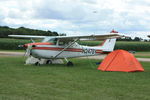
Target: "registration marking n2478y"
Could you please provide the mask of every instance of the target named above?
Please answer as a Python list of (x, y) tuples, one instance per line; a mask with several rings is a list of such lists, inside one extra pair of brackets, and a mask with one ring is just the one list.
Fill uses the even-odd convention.
[(93, 56), (96, 52), (96, 50), (94, 49), (82, 49), (82, 53), (87, 54), (93, 54)]

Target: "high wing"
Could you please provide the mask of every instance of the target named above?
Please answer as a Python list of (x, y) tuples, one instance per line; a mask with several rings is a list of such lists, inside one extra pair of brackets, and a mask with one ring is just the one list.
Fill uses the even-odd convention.
[(28, 35), (8, 35), (9, 37), (22, 38), (31, 38), (38, 39), (42, 39), (48, 36), (40, 36)]
[(56, 36), (55, 38), (62, 40), (66, 40), (64, 41), (71, 40), (79, 39), (82, 40), (102, 40), (107, 39), (111, 38), (109, 39), (114, 38), (122, 37), (122, 36), (118, 34), (114, 34), (110, 33), (112, 34), (98, 35), (94, 35), (80, 36)]
[(112, 34), (98, 35), (94, 35), (80, 36), (41, 36), (27, 35), (8, 35), (9, 37), (22, 38), (30, 38), (37, 39), (41, 39), (44, 38), (42, 39), (47, 38), (54, 38), (64, 41), (71, 41), (76, 39), (81, 40), (102, 40), (111, 38), (115, 38), (122, 37), (120, 35), (115, 33), (116, 34), (110, 33)]

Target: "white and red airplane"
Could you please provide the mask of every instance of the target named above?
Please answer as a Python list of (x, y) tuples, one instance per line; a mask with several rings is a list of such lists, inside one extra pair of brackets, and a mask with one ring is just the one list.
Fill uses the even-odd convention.
[[(116, 31), (112, 31), (112, 32), (105, 35), (97, 35), (79, 36), (39, 36), (21, 35), (9, 35), (9, 37), (25, 38), (38, 39), (43, 39), (42, 42), (35, 43), (29, 43), (22, 46), (27, 48), (27, 50), (26, 54), (30, 56), (29, 57), (26, 61), (26, 63), (30, 63), (38, 65), (43, 63), (40, 63), (41, 59), (45, 59), (44, 62), (46, 59), (46, 63), (51, 63), (55, 62), (56, 59), (64, 59), (67, 61), (67, 65), (69, 66), (74, 64), (72, 62), (67, 60), (67, 58), (79, 57), (90, 56), (99, 55), (104, 53), (108, 53), (113, 51), (116, 42), (116, 38), (121, 37)], [(86, 46), (80, 45), (76, 42), (83, 39), (90, 40), (105, 40), (102, 44), (102, 45), (96, 46), (90, 47), (92, 46)], [(37, 60), (33, 60), (34, 57)]]

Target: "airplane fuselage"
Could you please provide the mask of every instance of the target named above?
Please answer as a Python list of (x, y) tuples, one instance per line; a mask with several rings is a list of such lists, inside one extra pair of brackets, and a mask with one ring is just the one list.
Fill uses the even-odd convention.
[(34, 47), (33, 47), (31, 51), (31, 55), (37, 58), (52, 59), (67, 58), (78, 57), (89, 56), (98, 55), (102, 53), (104, 52), (99, 48), (97, 47), (93, 47), (83, 46), (79, 45), (74, 47), (70, 47), (65, 49), (64, 50), (65, 46), (48, 45), (47, 45), (38, 45)]
[[(31, 43), (25, 44), (20, 46), (22, 47), (26, 47), (26, 51), (25, 55), (29, 56), (29, 64), (32, 63), (33, 63), (34, 59), (32, 61), (32, 58), (37, 58), (35, 64), (39, 65), (38, 64), (42, 59), (46, 59), (47, 61), (52, 59), (52, 60), (64, 58), (67, 62), (67, 65), (74, 65), (69, 61), (67, 61), (67, 57), (68, 58), (79, 57), (90, 56), (99, 55), (103, 53), (108, 53), (112, 51), (113, 51), (116, 42), (116, 38), (120, 37), (121, 36), (117, 34), (114, 31), (110, 33), (112, 34), (99, 35), (95, 35), (77, 36), (40, 36), (22, 35), (9, 35), (10, 37), (25, 38), (31, 38), (31, 39), (33, 43)], [(102, 40), (107, 39), (101, 44), (103, 45), (100, 45), (93, 47), (79, 45), (77, 42), (82, 39), (85, 40)], [(32, 40), (35, 39), (44, 39), (40, 42), (38, 43), (34, 43), (36, 42)], [(28, 62), (28, 58), (26, 61)]]

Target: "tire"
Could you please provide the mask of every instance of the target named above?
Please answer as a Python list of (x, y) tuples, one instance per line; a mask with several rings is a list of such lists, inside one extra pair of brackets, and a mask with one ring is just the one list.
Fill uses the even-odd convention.
[(73, 64), (70, 60), (67, 64), (67, 66), (73, 67)]
[(51, 60), (47, 60), (46, 63), (47, 64), (52, 64), (52, 61)]
[(38, 62), (35, 63), (36, 66), (40, 66), (40, 63)]

